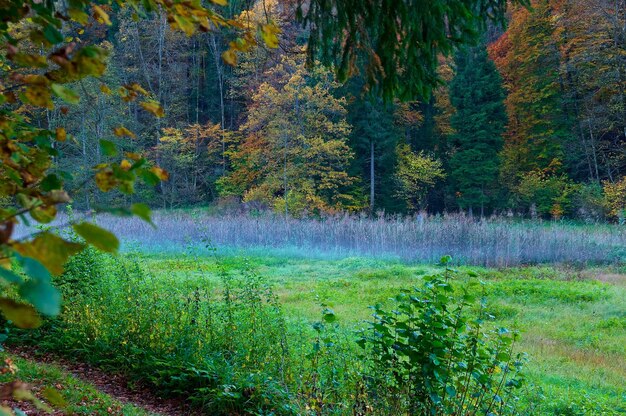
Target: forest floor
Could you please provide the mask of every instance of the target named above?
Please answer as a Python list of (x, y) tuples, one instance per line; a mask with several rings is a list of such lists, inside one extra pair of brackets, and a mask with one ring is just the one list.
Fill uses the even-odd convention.
[[(50, 404), (56, 415), (74, 414), (142, 416), (182, 416), (195, 414), (190, 408), (179, 400), (161, 398), (142, 386), (130, 386), (127, 379), (122, 375), (105, 372), (95, 367), (50, 353), (42, 353), (28, 347), (14, 347), (0, 354), (0, 360), (9, 360), (16, 370), (16, 375), (4, 374), (0, 375), (0, 383), (17, 380), (26, 384), (35, 397), (46, 405)], [(51, 414), (37, 408), (31, 401), (19, 401), (3, 398), (0, 404), (15, 409), (19, 409), (28, 415)], [(62, 405), (51, 403), (45, 390), (49, 388), (54, 388), (64, 400)]]

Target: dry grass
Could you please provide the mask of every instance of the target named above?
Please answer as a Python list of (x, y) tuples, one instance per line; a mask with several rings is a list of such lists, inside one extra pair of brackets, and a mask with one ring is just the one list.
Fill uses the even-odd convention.
[(210, 215), (200, 212), (157, 212), (155, 216), (156, 229), (137, 219), (123, 219), (101, 216), (97, 222), (112, 230), (127, 242), (140, 244), (142, 250), (149, 248), (160, 251), (179, 251), (181, 246), (202, 247), (208, 243), (220, 248), (228, 247), (243, 249), (268, 249), (283, 251), (292, 256), (335, 258), (354, 256), (401, 259), (405, 261), (434, 263), (445, 254), (453, 254), (456, 260), (463, 264), (504, 267), (526, 264), (553, 263), (592, 263), (596, 264), (619, 263), (626, 260), (626, 227), (613, 225), (574, 225), (558, 222), (515, 221), (498, 218), (490, 219), (477, 219), (462, 215), (399, 217), (374, 219), (358, 216), (343, 215), (316, 219), (296, 219), (270, 215), (255, 216), (245, 215)]

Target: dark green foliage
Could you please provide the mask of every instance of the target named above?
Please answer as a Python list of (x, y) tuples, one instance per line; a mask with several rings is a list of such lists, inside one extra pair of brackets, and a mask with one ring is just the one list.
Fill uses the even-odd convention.
[[(316, 0), (309, 3), (304, 17), (302, 8), (298, 9), (300, 18), (311, 27), (309, 39), (309, 58), (311, 62), (319, 55), (324, 63), (335, 62), (340, 80), (345, 80), (352, 71), (356, 60), (360, 57), (365, 57), (367, 64), (364, 71), (369, 86), (382, 94), (385, 98), (390, 99), (395, 96), (403, 98), (427, 97), (437, 81), (437, 67), (439, 54), (450, 55), (456, 46), (476, 40), (488, 20), (503, 21), (508, 2), (503, 0), (473, 0), (469, 1), (421, 0), (416, 2), (383, 0), (371, 1)], [(515, 3), (529, 3), (526, 1), (515, 1)]]
[[(486, 312), (484, 301), (480, 305), (476, 315), (471, 311), (476, 308), (474, 298), (465, 290), (460, 300), (455, 296), (451, 280), (453, 271), (447, 268), (445, 273), (426, 277), (424, 287), (404, 292), (396, 297), (393, 309), (387, 310), (379, 306), (375, 307), (374, 320), (359, 342), (366, 352), (370, 368), (366, 378), (374, 406), (387, 409), (388, 414), (438, 415), (479, 414), (516, 414), (517, 401), (516, 390), (522, 386), (523, 378), (520, 372), (525, 361), (524, 354), (514, 354), (514, 346), (517, 336), (504, 328), (489, 329), (488, 319), (493, 318)], [(447, 264), (450, 258), (443, 258)]]
[(358, 78), (350, 82), (346, 87), (347, 92), (352, 96), (348, 109), (348, 121), (351, 125), (352, 129), (349, 139), (349, 144), (355, 155), (352, 163), (351, 172), (353, 176), (362, 178), (358, 185), (362, 194), (369, 195), (369, 207), (371, 212), (382, 210), (389, 212), (399, 212), (402, 208), (402, 203), (394, 195), (394, 185), (393, 175), (396, 163), (396, 145), (402, 134), (394, 123), (394, 113), (395, 109), (393, 105), (383, 103), (381, 99), (361, 96), (362, 83)]
[(505, 95), (501, 79), (494, 64), (489, 58), (484, 46), (468, 49), (458, 53), (455, 60), (457, 69), (456, 75), (450, 85), (450, 99), (456, 110), (450, 121), (456, 133), (451, 137), (452, 155), (449, 162), (450, 168), (450, 187), (457, 206), (464, 210), (480, 208), (481, 215), (487, 210), (493, 209), (498, 202), (498, 176), (500, 167), (499, 154), (503, 144), (503, 134), (506, 128), (507, 116), (503, 102)]

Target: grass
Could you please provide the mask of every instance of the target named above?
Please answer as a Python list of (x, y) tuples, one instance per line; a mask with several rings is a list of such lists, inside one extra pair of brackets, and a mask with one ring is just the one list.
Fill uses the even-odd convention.
[[(69, 353), (104, 367), (125, 371), (131, 380), (150, 384), (161, 394), (183, 395), (212, 414), (243, 414), (253, 410), (259, 414), (312, 414), (322, 391), (326, 414), (347, 414), (352, 407), (346, 400), (357, 387), (362, 364), (354, 341), (372, 313), (368, 306), (386, 302), (402, 290), (421, 285), (423, 276), (441, 271), (438, 266), (372, 258), (316, 259), (276, 255), (272, 252), (246, 257), (192, 250), (174, 255), (160, 252), (126, 253), (120, 261), (87, 253), (69, 264), (67, 276), (59, 282), (68, 300), (62, 320), (52, 320), (32, 339), (39, 347)], [(489, 325), (522, 331), (522, 339), (517, 351), (526, 351), (531, 358), (526, 371), (530, 384), (522, 399), (522, 407), (534, 406), (529, 415), (616, 415), (626, 413), (626, 359), (626, 269), (618, 265), (582, 268), (542, 266), (507, 268), (459, 267), (454, 284), (484, 298), (493, 318)], [(338, 319), (336, 324), (324, 325), (319, 312), (329, 306)], [(315, 330), (322, 323), (324, 327), (320, 338), (325, 345), (315, 347)]]
[(81, 415), (90, 414), (101, 415), (105, 414), (129, 416), (146, 416), (151, 414), (131, 404), (125, 404), (108, 395), (101, 392), (93, 385), (77, 378), (55, 365), (39, 363), (6, 353), (0, 353), (0, 360), (10, 359), (17, 368), (17, 375), (5, 374), (0, 374), (0, 384), (12, 381), (16, 378), (31, 385), (34, 393), (41, 400), (40, 390), (44, 388), (55, 387), (67, 404), (63, 409), (63, 414), (77, 414)]
[[(489, 308), (496, 318), (494, 324), (521, 330), (523, 334), (520, 349), (530, 353), (529, 379), (541, 388), (551, 411), (570, 411), (574, 414), (601, 414), (598, 409), (614, 409), (615, 414), (626, 413), (626, 309), (626, 275), (623, 269), (592, 268), (586, 269), (560, 268), (544, 266), (506, 269), (473, 268), (485, 283), (485, 293)], [(295, 320), (313, 321), (319, 316), (319, 302), (330, 304), (346, 331), (358, 328), (371, 313), (366, 306), (386, 301), (403, 289), (419, 284), (420, 276), (433, 272), (436, 267), (424, 265), (408, 265), (401, 262), (359, 258), (336, 260), (313, 260), (268, 256), (258, 256), (244, 259), (236, 256), (220, 257), (218, 261), (210, 257), (149, 255), (144, 257), (144, 265), (156, 278), (168, 276), (178, 280), (207, 280), (219, 285), (218, 268), (225, 267), (233, 271), (252, 266), (273, 284), (288, 317)], [(476, 285), (476, 280), (463, 273), (469, 269), (461, 266), (460, 285)], [(602, 281), (606, 275), (613, 276), (610, 283)]]

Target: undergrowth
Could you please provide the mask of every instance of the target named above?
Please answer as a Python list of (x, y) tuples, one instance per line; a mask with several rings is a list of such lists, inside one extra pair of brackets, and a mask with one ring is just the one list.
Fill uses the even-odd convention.
[(423, 278), (422, 285), (397, 295), (393, 309), (374, 307), (373, 319), (358, 333), (338, 326), (336, 314), (327, 305), (321, 305), (320, 319), (312, 323), (285, 316), (272, 286), (252, 268), (245, 264), (236, 271), (219, 266), (220, 281), (204, 278), (200, 270), (191, 278), (151, 276), (140, 263), (87, 250), (72, 259), (57, 283), (66, 296), (62, 316), (48, 320), (40, 330), (21, 333), (13, 342), (29, 342), (44, 350), (62, 352), (112, 371), (123, 372), (134, 383), (146, 383), (162, 395), (184, 397), (209, 414), (302, 415), (390, 415), (533, 414), (533, 403), (537, 402), (525, 385), (522, 369), (525, 359), (515, 350), (516, 334), (494, 326), (485, 304), (454, 283), (454, 271), (446, 267), (439, 273)]

